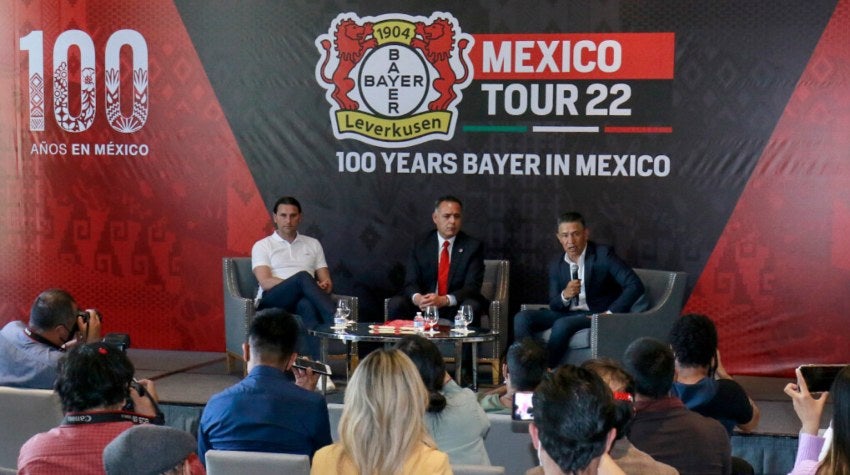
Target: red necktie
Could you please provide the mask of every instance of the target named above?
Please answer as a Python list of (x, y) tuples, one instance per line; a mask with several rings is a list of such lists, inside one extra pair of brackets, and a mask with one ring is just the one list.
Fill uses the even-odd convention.
[(448, 281), (450, 261), (449, 260), (449, 252), (448, 250), (450, 243), (449, 241), (444, 241), (440, 257), (438, 269), (438, 295), (446, 295), (448, 291)]

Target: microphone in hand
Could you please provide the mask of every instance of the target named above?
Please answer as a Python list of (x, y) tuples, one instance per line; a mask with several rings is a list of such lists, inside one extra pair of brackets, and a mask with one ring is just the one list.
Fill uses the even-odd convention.
[[(570, 264), (571, 280), (578, 280), (578, 266), (575, 264)], [(578, 303), (578, 295), (576, 295), (571, 298), (571, 300), (570, 304), (573, 305), (577, 305)]]

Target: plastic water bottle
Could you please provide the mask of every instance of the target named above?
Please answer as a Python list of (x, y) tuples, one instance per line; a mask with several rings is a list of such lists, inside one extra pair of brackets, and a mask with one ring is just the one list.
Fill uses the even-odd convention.
[(339, 310), (338, 309), (334, 315), (334, 325), (337, 329), (341, 329), (346, 327), (347, 323), (347, 319), (343, 316)]
[(465, 330), (466, 323), (460, 310), (459, 309), (456, 315), (455, 314), (454, 323), (454, 329), (458, 331), (462, 331)]
[(417, 312), (415, 316), (413, 321), (414, 323), (414, 329), (417, 333), (422, 332), (424, 332), (425, 326), (425, 320), (421, 312)]

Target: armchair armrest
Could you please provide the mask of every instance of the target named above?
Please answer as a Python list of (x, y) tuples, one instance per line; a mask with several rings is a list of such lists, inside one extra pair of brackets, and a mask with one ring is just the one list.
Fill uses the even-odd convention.
[(643, 269), (635, 269), (647, 289), (653, 307), (643, 312), (602, 314), (591, 316), (591, 354), (592, 358), (605, 357), (621, 360), (625, 350), (631, 342), (641, 337), (652, 337), (666, 342), (673, 323), (680, 313), (684, 303), (684, 296), (687, 274), (683, 272), (677, 272)]
[(242, 344), (247, 334), (249, 325), (255, 313), (255, 303), (253, 298), (244, 295), (239, 280), (240, 266), (244, 275), (246, 266), (250, 270), (250, 258), (223, 258), (223, 282), (226, 350), (234, 355), (242, 355)]
[(623, 313), (601, 314), (591, 315), (591, 358), (598, 358), (605, 357), (621, 361), (626, 348), (636, 339), (642, 337), (652, 337), (665, 342), (672, 322), (661, 318), (656, 314), (647, 312), (633, 314)]
[(549, 308), (550, 307), (546, 304), (521, 304), (520, 310), (522, 311), (531, 310), (540, 310)]

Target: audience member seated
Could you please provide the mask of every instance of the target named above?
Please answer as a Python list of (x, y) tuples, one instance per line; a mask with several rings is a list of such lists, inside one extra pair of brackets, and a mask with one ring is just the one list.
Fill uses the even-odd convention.
[(356, 368), (345, 392), (343, 410), (339, 425), (339, 442), (321, 449), (316, 453), (312, 463), (311, 474), (318, 475), (332, 474), (343, 475), (406, 475), (423, 474), (450, 475), (452, 471), (447, 454), (439, 451), (427, 431), (424, 421), (424, 415), (429, 399), (428, 392), (412, 361), (402, 352), (396, 349), (377, 349), (369, 354)]
[[(753, 400), (749, 398), (742, 386), (733, 380), (722, 365), (718, 345), (718, 337), (715, 325), (707, 316), (696, 314), (688, 314), (677, 319), (671, 329), (669, 338), (675, 359), (676, 373), (672, 394), (680, 398), (689, 409), (705, 416), (716, 419), (724, 425), (730, 437), (735, 427), (744, 432), (751, 432), (757, 427), (760, 417), (760, 410)], [(732, 456), (732, 474), (750, 475), (754, 473), (753, 467), (744, 459)]]
[(124, 352), (106, 343), (98, 342), (74, 347), (60, 360), (55, 388), (66, 416), (61, 425), (44, 433), (36, 434), (21, 447), (18, 460), (19, 474), (100, 473), (104, 471), (102, 456), (104, 449), (116, 436), (137, 424), (152, 422), (162, 423), (162, 415), (157, 409), (155, 388), (151, 381), (143, 380), (135, 383), (133, 379), (134, 367)]
[(150, 425), (141, 425), (130, 428), (122, 433), (106, 446), (103, 453), (103, 463), (107, 475), (205, 475), (206, 472), (195, 452), (197, 445), (194, 437), (187, 432), (170, 427)]
[(675, 357), (676, 377), (673, 387), (673, 394), (679, 397), (688, 408), (702, 415), (716, 419), (723, 424), (730, 436), (735, 426), (744, 432), (750, 432), (755, 429), (759, 422), (760, 412), (756, 405), (748, 396), (741, 385), (734, 381), (721, 364), (718, 346), (718, 335), (714, 323), (705, 315), (689, 314), (677, 319), (670, 332), (670, 342)]
[(624, 356), (624, 367), (635, 380), (636, 412), (629, 433), (630, 441), (639, 449), (647, 453), (655, 459), (674, 467), (682, 474), (731, 474), (731, 450), (730, 441), (725, 429), (717, 420), (705, 417), (687, 409), (680, 399), (670, 394), (674, 379), (675, 365), (672, 350), (663, 342), (650, 338), (640, 338), (629, 345)]
[(628, 438), (629, 427), (634, 414), (634, 383), (631, 377), (616, 361), (604, 358), (589, 360), (583, 363), (582, 367), (591, 371), (600, 376), (613, 392), (616, 411), (616, 418), (615, 427), (617, 431), (617, 436), (609, 454), (614, 461), (626, 474), (633, 475), (641, 474), (654, 475), (675, 475), (679, 472), (672, 467), (655, 460), (649, 455), (633, 446)]
[(530, 338), (525, 338), (521, 341), (514, 342), (507, 350), (502, 367), (502, 372), (505, 376), (505, 385), (494, 389), (481, 397), (479, 402), (485, 412), (499, 414), (511, 414), (514, 394), (518, 391), (532, 392), (540, 382), (547, 369), (547, 357), (545, 349), (538, 343)]
[(597, 474), (606, 475), (625, 474), (607, 454), (616, 436), (614, 407), (612, 393), (599, 376), (588, 370), (570, 365), (565, 365), (546, 375), (535, 391), (533, 397), (533, 422), (528, 426), (533, 445), (537, 449), (540, 466), (527, 471), (525, 475)]
[[(242, 381), (210, 398), (202, 414), (198, 431), (198, 453), (203, 463), (207, 449), (233, 450), (313, 455), (319, 448), (332, 443), (327, 405), (323, 395), (314, 392), (319, 376), (309, 369), (305, 371), (292, 366), (298, 355), (295, 350), (300, 336), (298, 323), (294, 316), (278, 308), (259, 310), (250, 326), (247, 343), (243, 344), (243, 356), (247, 362), (249, 373)], [(292, 370), (295, 374), (295, 382), (291, 381), (286, 372)]]
[(101, 316), (96, 310), (78, 311), (77, 304), (68, 292), (58, 289), (48, 289), (39, 294), (32, 305), (28, 324), (18, 321), (9, 322), (0, 332), (0, 386), (41, 389), (52, 389), (56, 380), (58, 360), (64, 355), (65, 349), (79, 343), (98, 341), (101, 337)]
[(452, 465), (491, 465), (484, 443), (484, 439), (490, 427), (490, 423), (486, 415), (477, 402), (476, 395), (469, 389), (460, 388), (446, 371), (444, 361), (439, 349), (432, 341), (417, 335), (405, 336), (395, 347), (407, 355), (414, 363), (430, 396), (425, 415), (425, 423), (438, 448), (448, 454)]
[[(850, 366), (846, 366), (837, 376), (829, 393), (823, 393), (815, 398), (810, 392), (799, 368), (796, 369), (797, 382), (787, 384), (784, 390), (792, 399), (794, 409), (802, 424), (794, 468), (789, 475), (837, 474), (846, 475), (850, 474)], [(828, 396), (833, 399), (832, 441), (823, 460), (817, 461), (826, 439), (818, 435), (823, 411)]]

